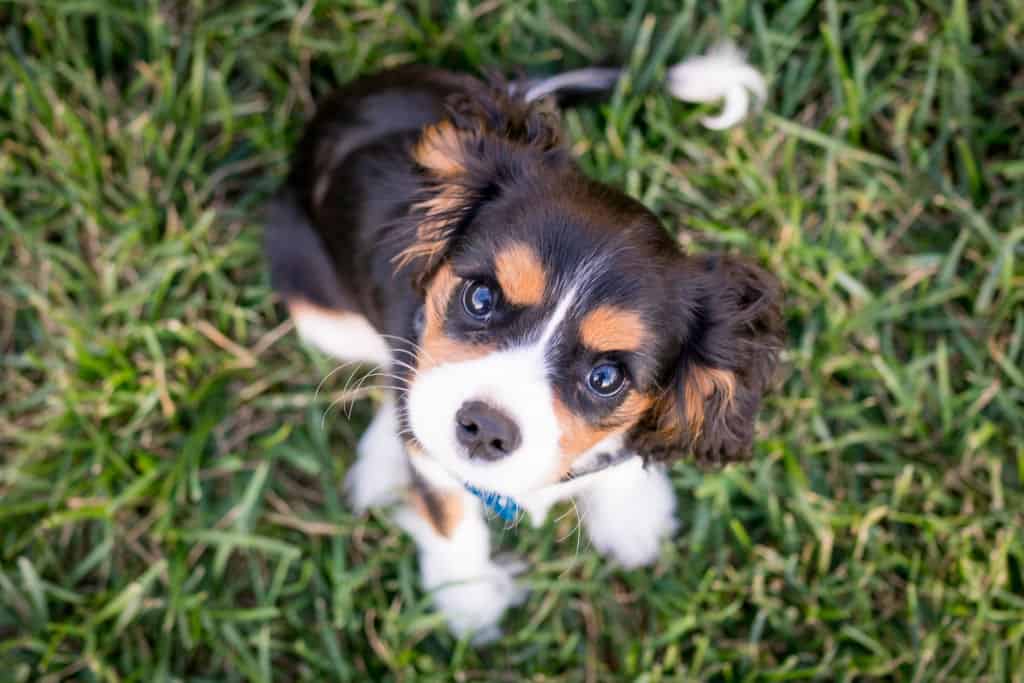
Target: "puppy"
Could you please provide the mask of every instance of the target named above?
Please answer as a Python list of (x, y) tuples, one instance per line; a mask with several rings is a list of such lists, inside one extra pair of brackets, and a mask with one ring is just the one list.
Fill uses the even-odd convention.
[[(383, 367), (393, 385), (363, 438), (345, 484), (355, 509), (395, 503), (395, 521), (416, 539), (422, 583), (456, 635), (474, 634), (479, 643), (498, 636), (501, 614), (525, 595), (513, 579), (522, 566), (492, 559), (485, 513), (513, 519), (523, 510), (539, 523), (555, 501), (574, 496), (593, 547), (629, 568), (651, 563), (676, 526), (674, 494), (664, 466), (683, 457), (714, 467), (749, 457), (758, 407), (770, 383), (782, 341), (779, 287), (771, 276), (745, 259), (719, 254), (686, 256), (653, 214), (626, 194), (585, 177), (562, 142), (557, 115), (535, 99), (537, 95), (611, 88), (618, 72), (591, 70), (515, 87), (427, 67), (405, 67), (358, 79), (325, 99), (300, 140), (286, 183), (271, 204), (264, 238), (273, 287), (283, 297), (301, 339), (339, 359)], [(675, 87), (708, 99), (708, 76), (722, 81), (722, 68), (677, 73)], [(721, 92), (733, 92), (750, 74), (739, 67)]]

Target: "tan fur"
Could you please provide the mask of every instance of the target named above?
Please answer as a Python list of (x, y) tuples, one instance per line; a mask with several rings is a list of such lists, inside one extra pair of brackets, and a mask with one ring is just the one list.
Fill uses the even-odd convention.
[(601, 352), (616, 351), (635, 351), (642, 347), (644, 340), (650, 335), (647, 327), (639, 315), (635, 312), (608, 305), (602, 305), (585, 316), (580, 327), (581, 340), (590, 349)]
[(726, 411), (734, 400), (736, 385), (736, 377), (732, 372), (727, 370), (700, 366), (693, 366), (688, 372), (684, 387), (685, 413), (685, 418), (691, 434), (695, 436), (701, 433), (704, 425), (706, 404), (717, 393), (724, 398), (724, 404)]
[(462, 198), (460, 186), (454, 181), (466, 172), (460, 135), (449, 121), (445, 121), (426, 128), (411, 153), (417, 163), (424, 167), (439, 184), (436, 194), (429, 199), (413, 205), (412, 210), (422, 213), (422, 219), (417, 228), (417, 240), (397, 255), (395, 259), (396, 265), (401, 269), (417, 259), (433, 260), (445, 247), (443, 236), (449, 217), (459, 206)]
[(451, 179), (466, 172), (464, 162), (463, 149), (459, 134), (450, 120), (442, 122), (426, 127), (422, 135), (413, 150), (413, 158), (422, 166), (440, 179)]
[(447, 264), (438, 269), (427, 288), (425, 302), (424, 337), (430, 337), (441, 333), (443, 326), (447, 304), (459, 282), (459, 278), (455, 274), (451, 266)]
[(423, 489), (415, 487), (409, 490), (409, 498), (412, 506), (420, 516), (430, 523), (437, 533), (446, 538), (450, 538), (463, 518), (464, 514), (464, 508), (461, 494), (457, 492), (444, 492), (431, 489)]
[(503, 248), (495, 257), (496, 275), (504, 296), (512, 304), (522, 306), (533, 306), (541, 303), (546, 285), (546, 273), (536, 251), (528, 245), (521, 242), (516, 242)]
[(435, 196), (425, 201), (414, 204), (412, 209), (421, 213), (422, 218), (417, 228), (417, 239), (397, 255), (394, 260), (397, 267), (402, 268), (420, 258), (431, 260), (437, 257), (445, 249), (444, 230), (452, 212), (460, 206), (461, 194), (457, 186), (448, 186), (441, 188)]
[(346, 315), (356, 315), (354, 314), (344, 314), (312, 304), (304, 299), (294, 298), (286, 301), (290, 316), (294, 318), (301, 317), (307, 314), (315, 314), (344, 317)]
[(497, 350), (494, 345), (468, 344), (454, 340), (442, 334), (430, 339), (424, 338), (423, 349), (419, 356), (418, 371), (423, 372), (442, 364), (467, 361), (481, 358)]
[(420, 351), (417, 355), (417, 368), (422, 372), (446, 362), (458, 362), (482, 357), (495, 350), (494, 345), (470, 344), (449, 338), (444, 332), (445, 313), (449, 301), (461, 281), (448, 264), (440, 268), (428, 286), (425, 304), (425, 322)]
[(568, 470), (575, 459), (604, 439), (614, 434), (624, 432), (636, 424), (652, 404), (652, 400), (650, 396), (633, 392), (622, 403), (606, 420), (615, 426), (603, 427), (589, 423), (586, 419), (572, 411), (556, 397), (553, 401), (553, 408), (561, 431), (560, 448), (562, 452), (564, 469)]

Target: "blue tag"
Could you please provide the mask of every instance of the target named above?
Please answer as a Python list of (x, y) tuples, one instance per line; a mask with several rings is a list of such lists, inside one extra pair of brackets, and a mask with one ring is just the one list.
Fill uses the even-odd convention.
[(479, 489), (472, 485), (466, 483), (465, 488), (479, 498), (484, 504), (488, 508), (494, 512), (502, 519), (509, 522), (514, 521), (519, 510), (518, 504), (510, 497), (501, 495), (492, 491), (486, 491)]

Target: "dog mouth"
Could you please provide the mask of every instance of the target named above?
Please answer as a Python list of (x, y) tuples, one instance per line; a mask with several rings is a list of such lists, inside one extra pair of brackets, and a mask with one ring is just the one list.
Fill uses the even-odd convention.
[(475, 481), (471, 474), (462, 472), (439, 459), (432, 457), (421, 448), (416, 448), (412, 453), (411, 464), (430, 481), (440, 477), (452, 483), (460, 482), (464, 489), (479, 499), (486, 509), (507, 522), (515, 522), (528, 507), (522, 503), (522, 495), (530, 496), (530, 493), (519, 492), (514, 495), (492, 488), (485, 484)]

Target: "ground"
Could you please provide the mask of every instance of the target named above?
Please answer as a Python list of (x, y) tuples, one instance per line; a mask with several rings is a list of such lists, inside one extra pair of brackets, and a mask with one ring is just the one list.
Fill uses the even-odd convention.
[[(1019, 2), (730, 1), (719, 4), (594, 0), (467, 3), (338, 1), (0, 1), (0, 656), (0, 681), (450, 680), (471, 681), (1024, 680), (1024, 305), (1024, 6)], [(565, 124), (583, 167), (655, 209), (689, 251), (723, 249), (755, 256), (782, 278), (790, 338), (779, 389), (763, 411), (754, 463), (709, 474), (683, 464), (672, 472), (681, 500), (681, 530), (653, 569), (625, 571), (601, 560), (577, 532), (573, 508), (560, 508), (544, 528), (503, 531), (500, 546), (528, 557), (531, 598), (505, 620), (506, 638), (484, 651), (452, 639), (416, 585), (414, 547), (383, 515), (353, 516), (340, 489), (376, 393), (346, 369), (324, 380), (335, 365), (299, 344), (270, 293), (260, 251), (260, 207), (285, 173), (288, 153), (318, 94), (370, 69), (416, 61), (473, 69), (517, 66), (532, 74), (617, 59), (631, 65), (631, 76), (608, 103), (570, 112)], [(698, 120), (715, 109), (672, 102), (655, 88), (668, 64), (731, 36), (770, 79), (768, 106), (746, 124), (724, 133), (705, 131)]]

